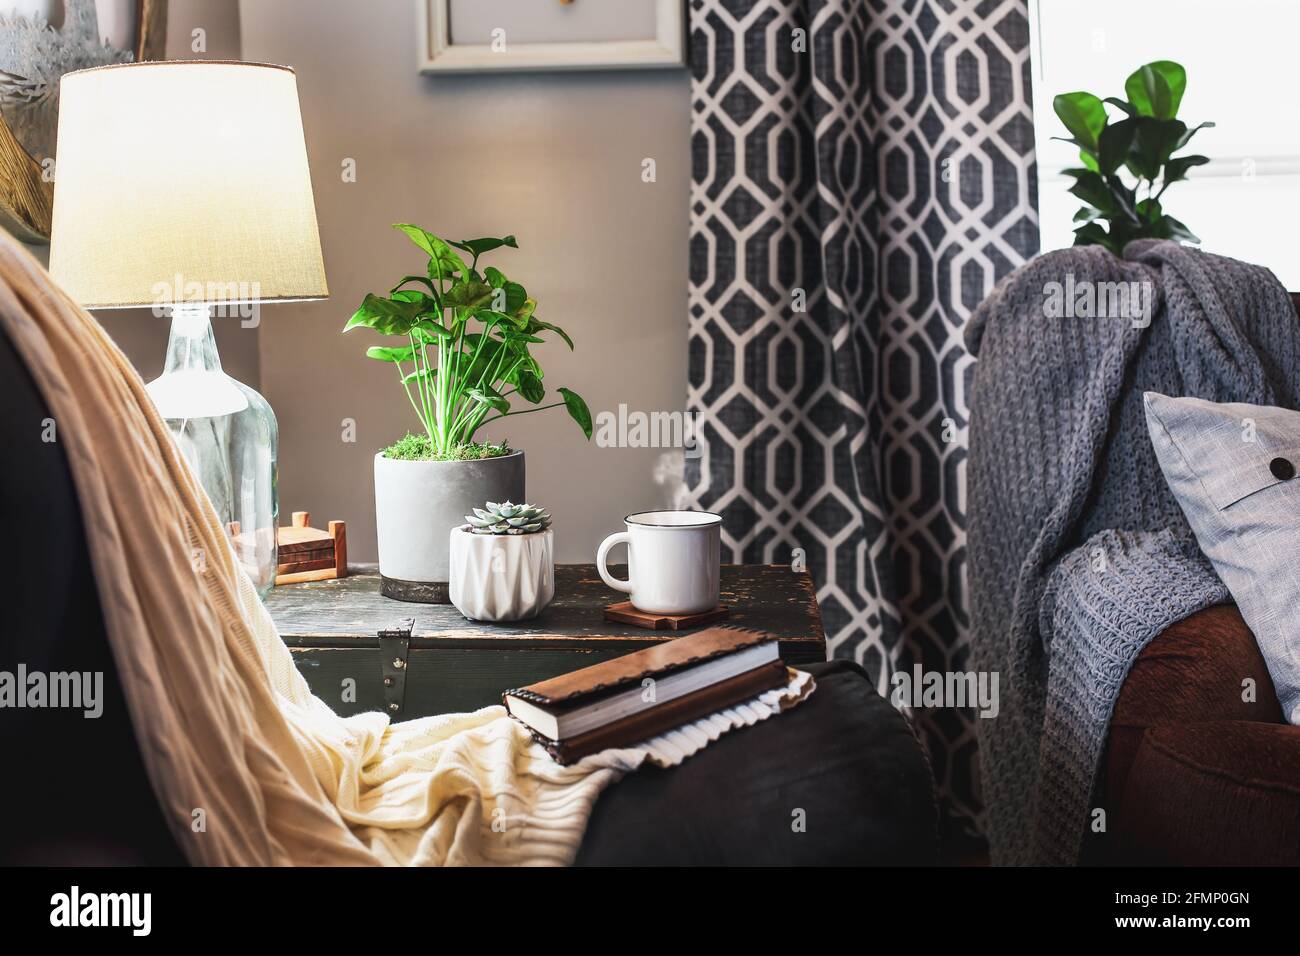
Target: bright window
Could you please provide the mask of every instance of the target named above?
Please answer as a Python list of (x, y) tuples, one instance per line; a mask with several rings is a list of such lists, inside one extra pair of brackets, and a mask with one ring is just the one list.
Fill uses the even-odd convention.
[(1212, 162), (1189, 172), (1190, 180), (1173, 184), (1162, 200), (1166, 209), (1202, 239), (1201, 249), (1268, 266), (1291, 291), (1300, 291), (1300, 238), (1294, 224), (1300, 204), (1300, 2), (1288, 0), (1030, 0), (1034, 105), (1039, 175), (1039, 211), (1044, 251), (1073, 244), (1073, 215), (1082, 203), (1066, 191), (1073, 182), (1059, 171), (1079, 164), (1075, 147), (1049, 138), (1068, 135), (1051, 109), (1054, 95), (1076, 90), (1123, 98), (1123, 82), (1139, 65), (1156, 60), (1175, 60), (1187, 69), (1187, 89), (1177, 116), (1190, 126), (1209, 119), (1218, 125), (1198, 132), (1184, 151), (1206, 155)]

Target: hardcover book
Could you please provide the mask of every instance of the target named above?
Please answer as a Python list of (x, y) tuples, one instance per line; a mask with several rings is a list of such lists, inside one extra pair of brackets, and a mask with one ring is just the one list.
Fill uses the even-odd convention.
[(736, 628), (716, 627), (505, 693), (502, 700), (511, 715), (526, 725), (559, 763), (567, 764), (604, 749), (632, 745), (755, 696), (788, 680), (786, 668), (779, 658), (778, 644), (769, 634)]

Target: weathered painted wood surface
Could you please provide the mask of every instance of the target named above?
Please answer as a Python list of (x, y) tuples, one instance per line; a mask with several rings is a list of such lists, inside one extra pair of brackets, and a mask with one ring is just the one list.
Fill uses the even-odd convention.
[[(380, 675), (378, 630), (396, 627), (403, 618), (414, 618), (401, 717), (469, 710), (499, 702), (502, 692), (691, 633), (651, 630), (604, 621), (604, 607), (624, 597), (603, 584), (592, 565), (556, 566), (556, 599), (543, 615), (532, 621), (496, 625), (467, 621), (453, 606), (404, 603), (381, 596), (374, 567), (353, 566), (348, 578), (275, 587), (266, 602), (282, 636), (314, 692), (342, 714), (384, 709), (385, 694)], [(811, 578), (786, 566), (722, 566), (721, 601), (733, 610), (727, 624), (766, 630), (779, 638), (783, 658), (793, 664), (825, 660), (824, 634)]]
[[(556, 599), (538, 619), (516, 623), (490, 624), (468, 621), (453, 606), (409, 603), (392, 600), (379, 594), (379, 579), (373, 570), (353, 565), (348, 578), (276, 587), (266, 602), (282, 636), (290, 646), (343, 647), (377, 645), (376, 633), (404, 618), (415, 618), (412, 647), (472, 648), (541, 647), (575, 643), (593, 647), (606, 642), (651, 644), (681, 637), (679, 632), (656, 631), (604, 621), (603, 608), (626, 597), (604, 585), (592, 564), (556, 566)], [(811, 578), (806, 571), (795, 572), (785, 565), (723, 565), (721, 576), (721, 602), (732, 609), (728, 625), (767, 630), (794, 652), (824, 659), (824, 635)]]

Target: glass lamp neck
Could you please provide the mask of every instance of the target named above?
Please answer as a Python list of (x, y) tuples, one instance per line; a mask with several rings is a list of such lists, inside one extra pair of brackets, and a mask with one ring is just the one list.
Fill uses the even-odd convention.
[(163, 374), (183, 371), (222, 371), (221, 365), (210, 320), (210, 307), (205, 304), (178, 304), (170, 308), (172, 320)]

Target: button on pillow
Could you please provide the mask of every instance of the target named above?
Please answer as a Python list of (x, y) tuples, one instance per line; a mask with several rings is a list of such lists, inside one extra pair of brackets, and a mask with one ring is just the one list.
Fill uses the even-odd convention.
[(1300, 725), (1300, 558), (1300, 480), (1296, 477), (1300, 454), (1300, 411), (1236, 403), (1216, 403), (1194, 398), (1173, 398), (1149, 391), (1144, 396), (1148, 428), (1162, 472), (1196, 536), (1199, 545), (1234, 598), (1261, 651), (1288, 721)]

